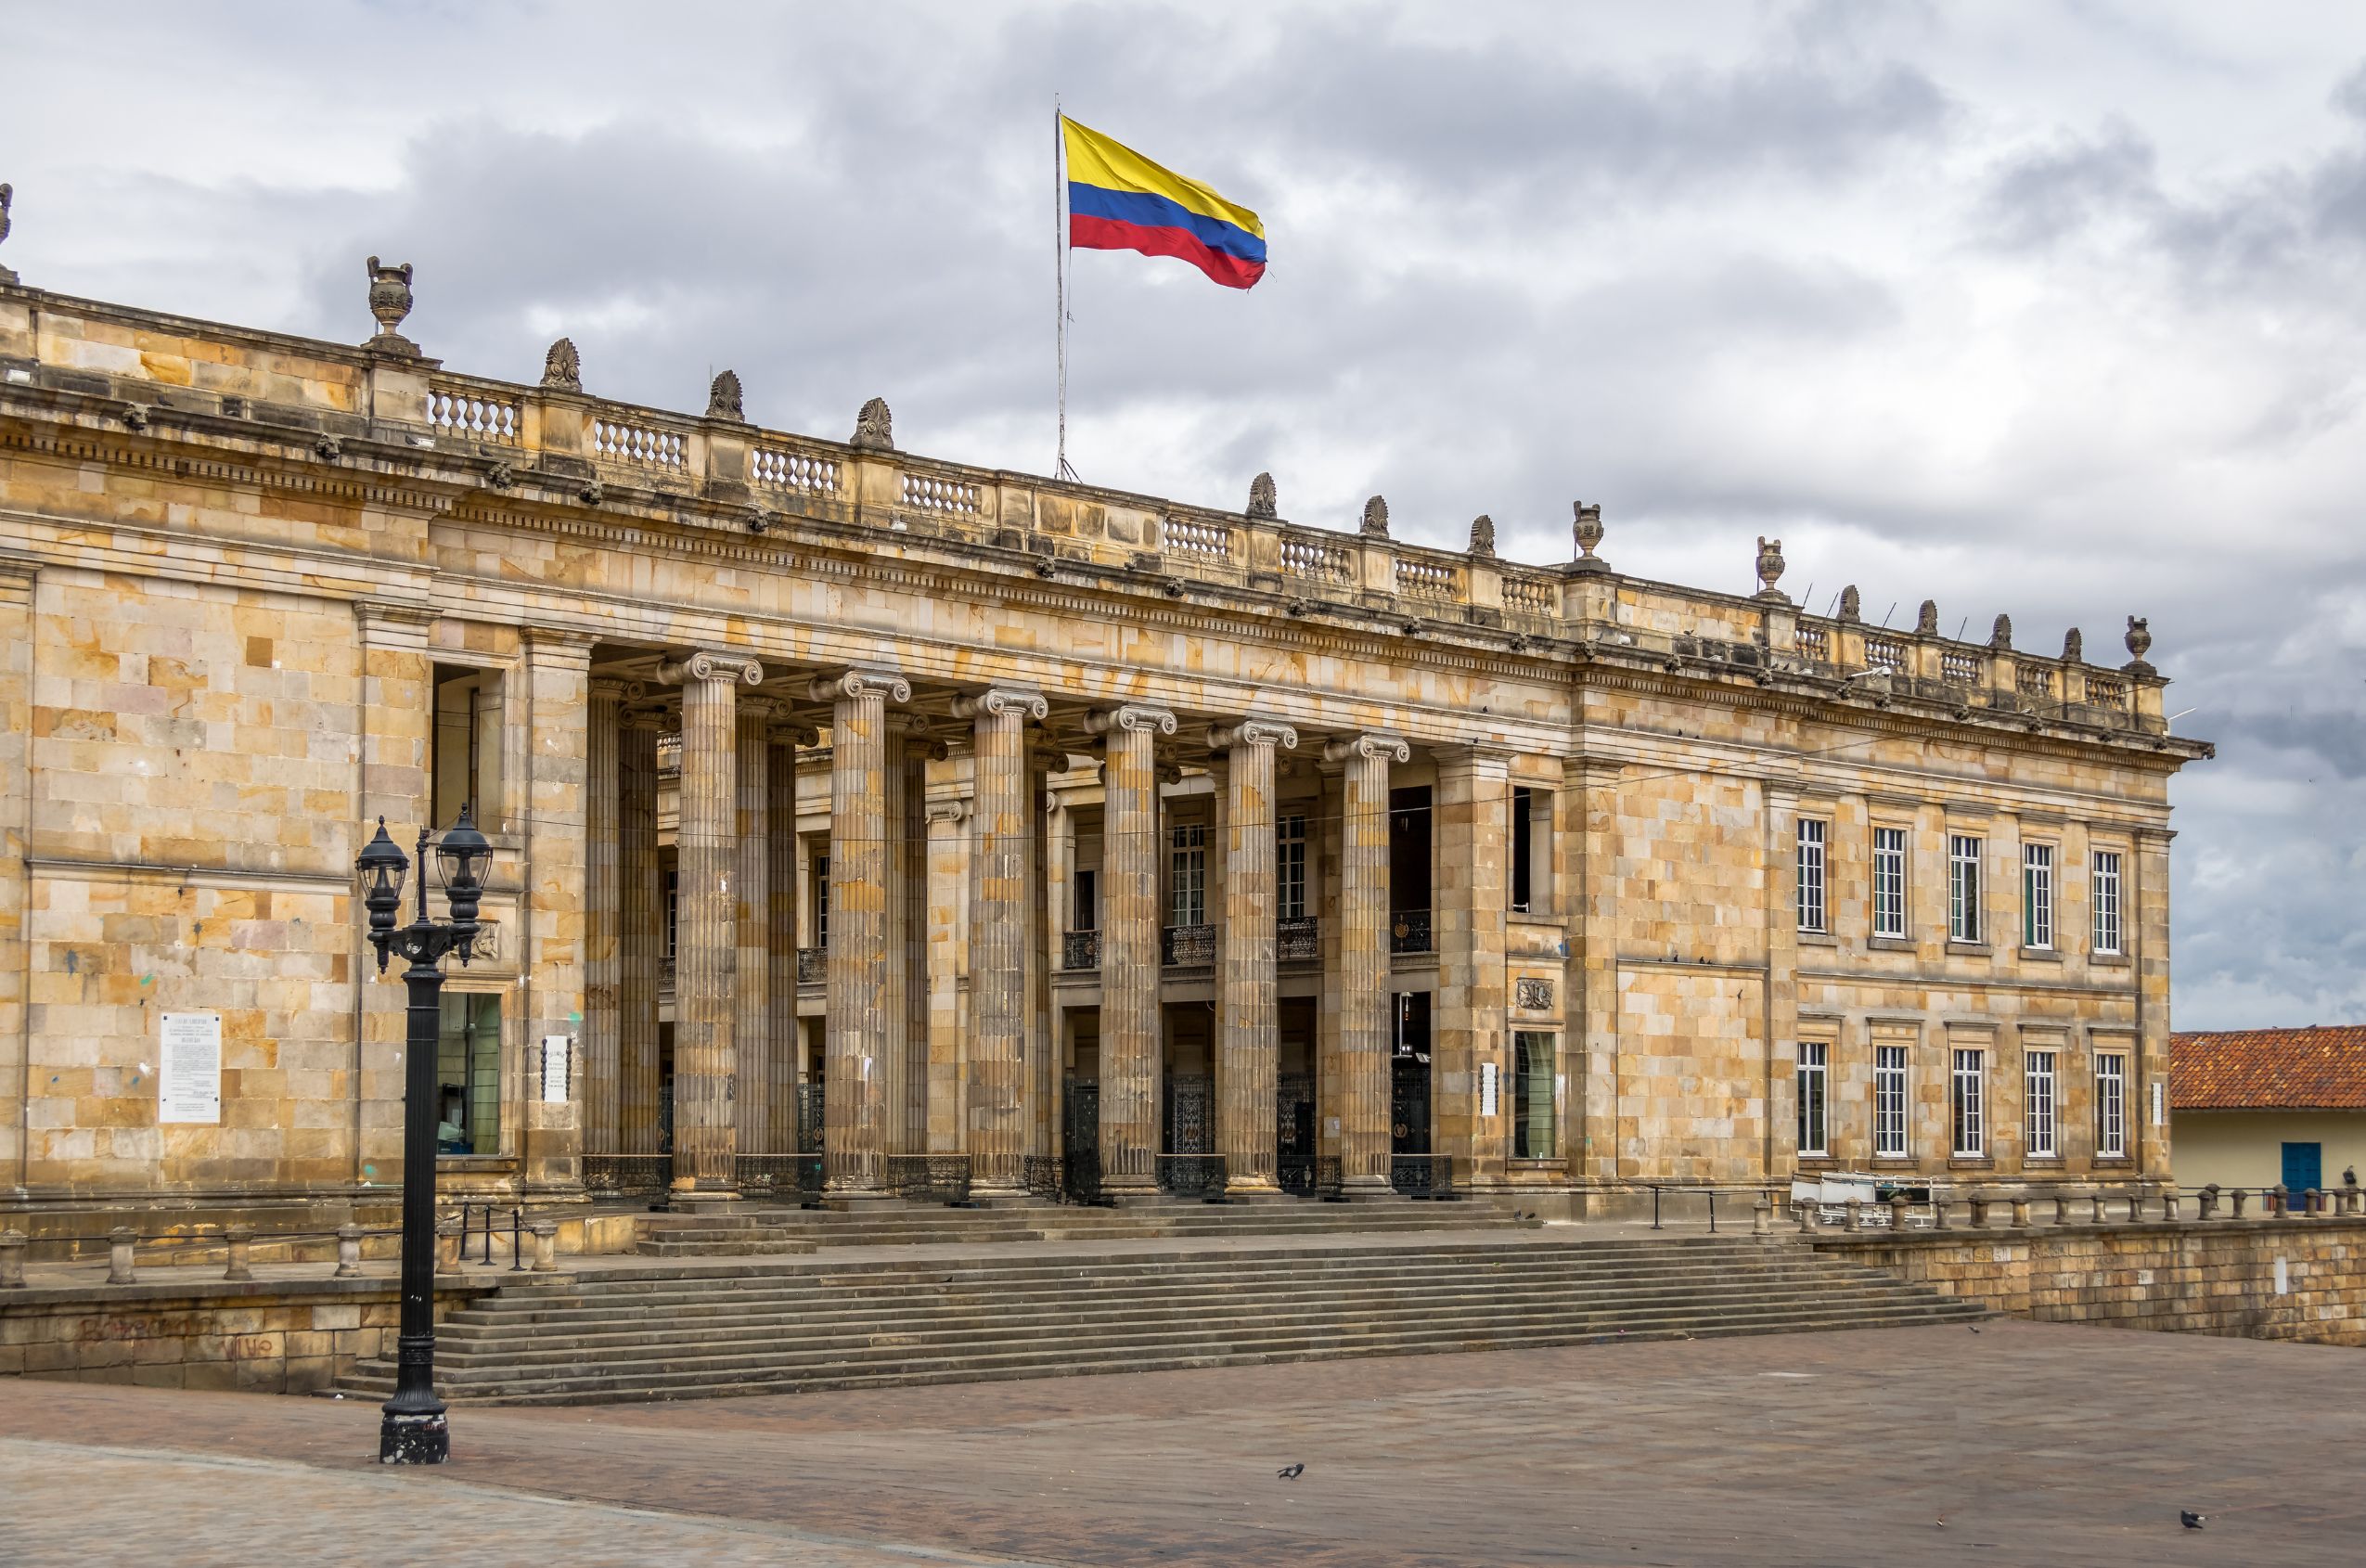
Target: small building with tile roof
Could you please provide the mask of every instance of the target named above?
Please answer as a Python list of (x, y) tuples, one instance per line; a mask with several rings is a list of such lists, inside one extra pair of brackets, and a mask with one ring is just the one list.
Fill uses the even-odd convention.
[(2212, 1182), (2227, 1187), (2261, 1188), (2282, 1183), (2295, 1190), (2342, 1185), (2346, 1169), (2366, 1173), (2366, 1024), (2181, 1033), (2171, 1035), (2170, 1093), (2173, 1114), (2173, 1163), (2177, 1180), (2189, 1189)]

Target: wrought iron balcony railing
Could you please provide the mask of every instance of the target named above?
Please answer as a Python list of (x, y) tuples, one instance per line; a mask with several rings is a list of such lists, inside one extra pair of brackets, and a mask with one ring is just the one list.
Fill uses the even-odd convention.
[(1064, 934), (1061, 967), (1065, 971), (1098, 970), (1100, 962), (1100, 932), (1096, 930), (1068, 932)]
[(1213, 1154), (1165, 1154), (1157, 1156), (1156, 1176), (1159, 1188), (1174, 1196), (1209, 1200), (1222, 1198), (1228, 1180), (1225, 1156)]
[(1320, 956), (1320, 932), (1318, 919), (1310, 917), (1279, 921), (1278, 928), (1278, 960), (1283, 963), (1318, 961)]
[(1391, 916), (1390, 952), (1397, 954), (1422, 954), (1434, 951), (1431, 910), (1425, 909), (1395, 911)]
[(797, 950), (796, 958), (797, 981), (801, 984), (824, 983), (827, 978), (827, 949), (820, 947), (802, 947)]
[(1168, 967), (1211, 967), (1215, 963), (1217, 928), (1211, 923), (1165, 927), (1163, 932), (1163, 963)]
[(968, 1154), (891, 1154), (885, 1157), (885, 1185), (897, 1196), (910, 1202), (958, 1205), (969, 1202), (971, 1184), (971, 1161)]
[(1391, 1157), (1390, 1185), (1398, 1192), (1411, 1197), (1442, 1198), (1454, 1196), (1454, 1157), (1447, 1154), (1398, 1154)]
[(584, 1187), (588, 1196), (637, 1198), (662, 1196), (670, 1189), (673, 1162), (670, 1154), (592, 1154), (584, 1156), (582, 1167)]

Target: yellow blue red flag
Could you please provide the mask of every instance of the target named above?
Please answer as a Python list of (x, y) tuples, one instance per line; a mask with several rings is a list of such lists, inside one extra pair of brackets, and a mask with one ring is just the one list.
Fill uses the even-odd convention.
[(1062, 116), (1061, 122), (1068, 178), (1069, 241), (1072, 248), (1125, 250), (1187, 260), (1221, 285), (1242, 289), (1252, 288), (1265, 273), (1267, 249), (1258, 214), (1227, 199), (1207, 186), (1169, 171), (1112, 139)]

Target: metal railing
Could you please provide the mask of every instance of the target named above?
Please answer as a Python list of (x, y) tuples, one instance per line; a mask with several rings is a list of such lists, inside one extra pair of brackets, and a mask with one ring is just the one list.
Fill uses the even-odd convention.
[[(733, 1162), (733, 1181), (742, 1197), (793, 1202), (808, 1190), (818, 1191), (819, 1155), (811, 1153), (737, 1154)], [(810, 1189), (806, 1186), (809, 1168), (815, 1178)]]
[(649, 1154), (592, 1154), (582, 1157), (582, 1178), (586, 1194), (595, 1198), (613, 1196), (629, 1198), (663, 1196), (671, 1188), (673, 1158), (669, 1153)]
[(1752, 1211), (1761, 1200), (1772, 1206), (1778, 1189), (1762, 1186), (1717, 1187), (1686, 1184), (1656, 1185), (1650, 1185), (1652, 1206), (1652, 1229), (1664, 1228), (1664, 1220), (1674, 1218), (1668, 1201), (1699, 1199), (1704, 1203), (1707, 1227), (1712, 1234), (1719, 1232), (1718, 1199), (1721, 1194), (1728, 1200), (1725, 1219), (1729, 1229), (1735, 1222), (1738, 1208), (1745, 1202)]
[(1315, 961), (1320, 958), (1320, 928), (1318, 919), (1308, 917), (1279, 921), (1277, 929), (1278, 945), (1277, 960), (1282, 963)]
[(1390, 1163), (1390, 1185), (1398, 1193), (1413, 1198), (1445, 1199), (1458, 1196), (1454, 1185), (1455, 1157), (1449, 1154), (1393, 1154)]
[(1223, 1198), (1228, 1180), (1226, 1158), (1222, 1155), (1199, 1153), (1162, 1153), (1156, 1159), (1156, 1177), (1159, 1188), (1174, 1196), (1215, 1201)]
[(968, 1154), (889, 1154), (884, 1159), (884, 1185), (897, 1196), (910, 1202), (959, 1206), (971, 1202), (972, 1162)]
[(1425, 954), (1434, 951), (1432, 912), (1427, 909), (1395, 911), (1391, 914), (1390, 951), (1395, 954)]
[(799, 984), (820, 983), (827, 981), (827, 949), (822, 947), (802, 947), (796, 950), (796, 972)]
[(1286, 1157), (1277, 1163), (1277, 1183), (1285, 1193), (1303, 1197), (1337, 1198), (1344, 1189), (1343, 1162), (1336, 1156)]
[(1097, 930), (1066, 932), (1063, 938), (1061, 969), (1071, 971), (1098, 970), (1100, 962), (1100, 932)]
[(1216, 946), (1216, 926), (1203, 923), (1164, 927), (1162, 933), (1162, 961), (1165, 967), (1211, 967), (1215, 963)]

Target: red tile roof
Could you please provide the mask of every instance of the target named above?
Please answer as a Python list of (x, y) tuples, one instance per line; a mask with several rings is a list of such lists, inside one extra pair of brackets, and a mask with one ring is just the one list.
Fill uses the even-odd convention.
[(2285, 1110), (2366, 1110), (2366, 1026), (2352, 1025), (2172, 1034), (2170, 1079), (2172, 1105), (2179, 1110), (2281, 1109)]

